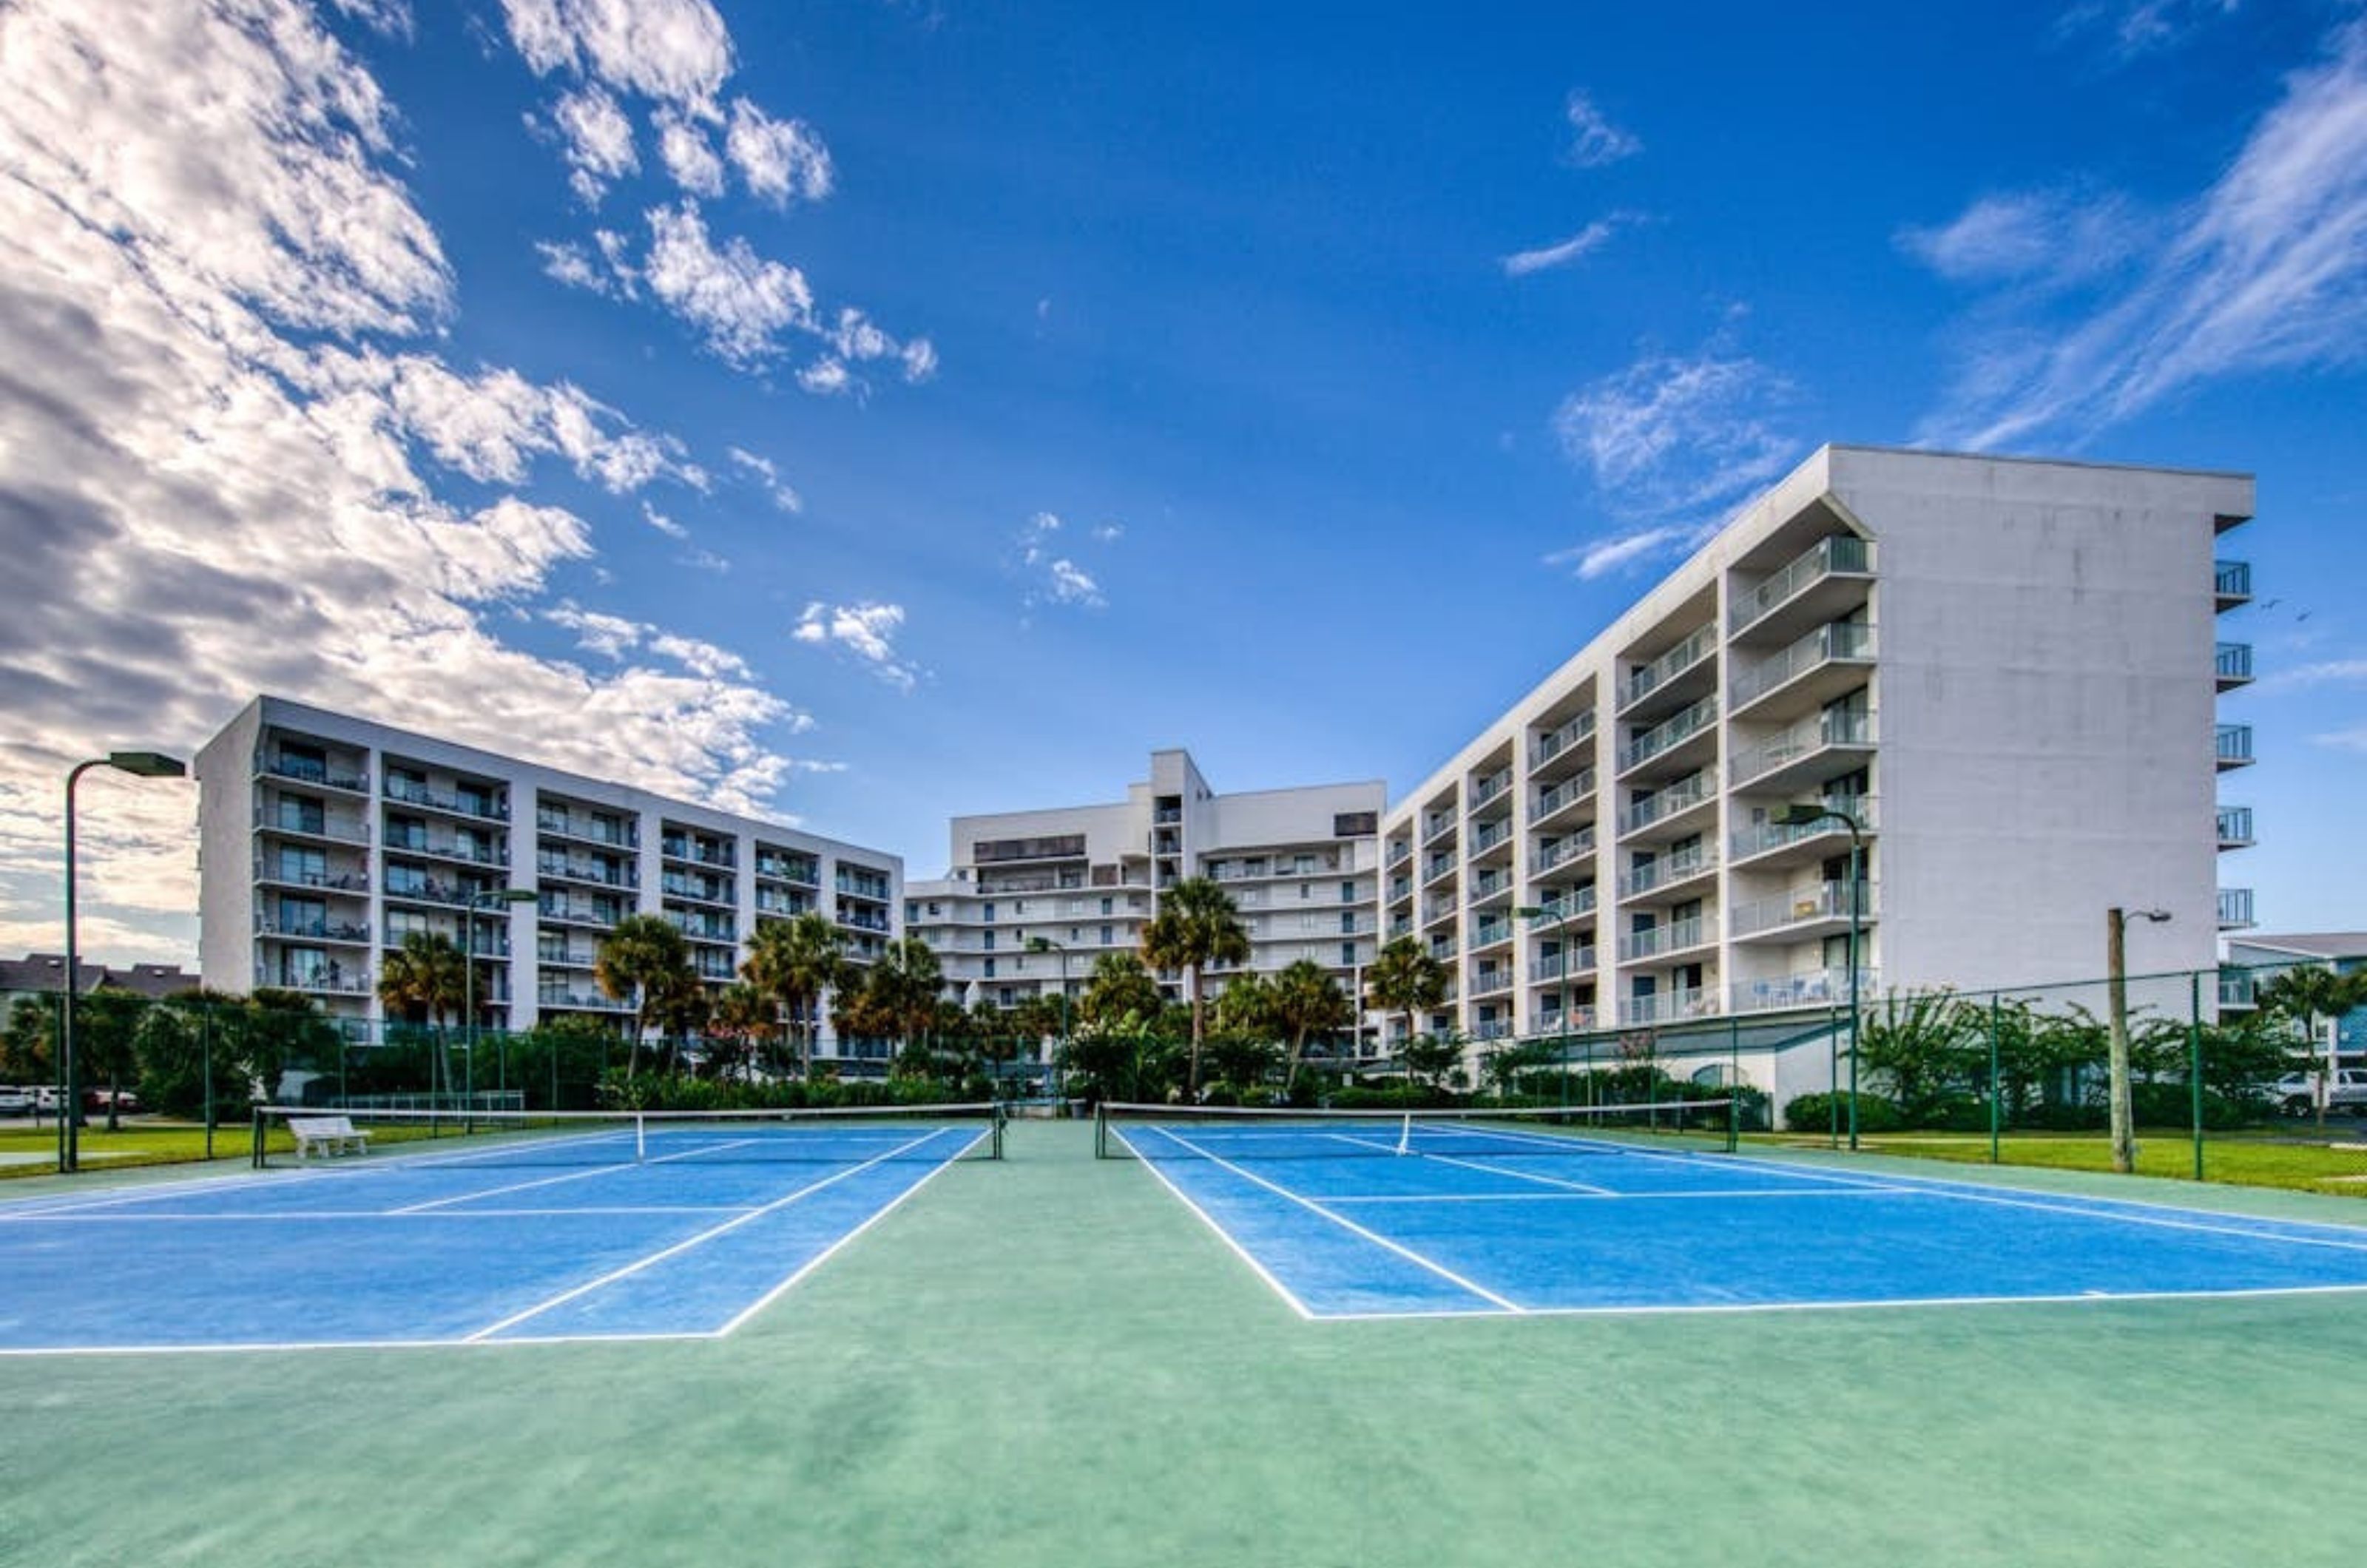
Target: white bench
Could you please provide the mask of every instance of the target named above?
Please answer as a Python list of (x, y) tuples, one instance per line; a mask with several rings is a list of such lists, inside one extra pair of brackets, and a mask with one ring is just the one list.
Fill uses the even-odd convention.
[(330, 1156), (346, 1153), (366, 1154), (369, 1133), (355, 1128), (347, 1115), (290, 1118), (288, 1126), (296, 1142), (300, 1162), (315, 1151)]

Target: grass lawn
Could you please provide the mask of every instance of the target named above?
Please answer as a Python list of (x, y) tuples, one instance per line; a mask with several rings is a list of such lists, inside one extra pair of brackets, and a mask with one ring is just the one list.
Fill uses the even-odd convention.
[[(2367, 1141), (2356, 1137), (2349, 1122), (2331, 1123), (2323, 1134), (2308, 1122), (2293, 1122), (2271, 1130), (2208, 1135), (2204, 1145), (2203, 1178), (2210, 1182), (2276, 1188), (2367, 1198)], [(2104, 1172), (2112, 1168), (2110, 1138), (2100, 1133), (2047, 1134), (2018, 1133), (2001, 1138), (1999, 1153), (2000, 1164)], [(1865, 1152), (1960, 1163), (1988, 1164), (1991, 1145), (1986, 1134), (1920, 1132), (1860, 1136)], [(2194, 1169), (2191, 1136), (2185, 1129), (2140, 1129), (2138, 1135), (2137, 1174), (2190, 1180)], [(1803, 1148), (1824, 1148), (1825, 1139), (1776, 1136), (1747, 1140)]]
[[(201, 1124), (127, 1117), (118, 1132), (108, 1132), (98, 1118), (82, 1127), (77, 1141), (80, 1156), (86, 1165), (96, 1168), (201, 1161), (205, 1158), (206, 1136)], [(55, 1122), (45, 1122), (38, 1129), (22, 1122), (0, 1131), (0, 1179), (54, 1174), (54, 1163), (24, 1162), (9, 1156), (45, 1156), (53, 1162), (59, 1136)], [(252, 1130), (248, 1124), (218, 1123), (212, 1141), (215, 1159), (245, 1161), (252, 1156)], [(292, 1148), (282, 1134), (277, 1146)]]

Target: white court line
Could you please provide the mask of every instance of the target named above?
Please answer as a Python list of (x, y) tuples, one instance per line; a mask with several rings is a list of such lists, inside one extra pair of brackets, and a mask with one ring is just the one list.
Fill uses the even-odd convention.
[(351, 1221), (421, 1218), (440, 1220), (498, 1217), (643, 1216), (748, 1213), (754, 1204), (709, 1204), (706, 1205), (594, 1205), (545, 1209), (510, 1208), (462, 1211), (447, 1210), (421, 1213), (379, 1209), (279, 1211), (252, 1213), (102, 1213), (57, 1216), (60, 1222), (76, 1225), (198, 1224), (266, 1224), (302, 1221)]
[(1401, 1258), (1501, 1308), (1505, 1312), (1518, 1314), (1526, 1310), (1517, 1303), (1470, 1280), (1415, 1251), (1324, 1208), (1321, 1203), (1293, 1191), (1208, 1151), (1164, 1127), (1153, 1125), (1148, 1129), (1239, 1176)]
[(388, 1212), (399, 1215), (425, 1213), (492, 1196), (550, 1186), (682, 1159), (754, 1144), (757, 1139), (744, 1138), (706, 1145), (653, 1159), (622, 1162), (529, 1179), (459, 1195), (426, 1201)]
[(1116, 1133), (1120, 1142), (1135, 1154), (1137, 1162), (1149, 1169), (1155, 1179), (1211, 1230), (1218, 1239), (1303, 1320), (1313, 1321), (1318, 1316), (1238, 1241), (1217, 1221), (1165, 1175), (1158, 1162), (1143, 1156), (1122, 1131)]
[(1328, 1203), (1421, 1203), (1577, 1201), (1682, 1201), (1741, 1199), (1792, 1200), (1851, 1199), (1897, 1195), (1896, 1190), (1867, 1187), (1863, 1189), (1837, 1189), (1803, 1191), (1792, 1189), (1736, 1189), (1658, 1192), (1604, 1191), (1397, 1194), (1380, 1193), (1327, 1197)]
[[(1979, 1295), (1795, 1302), (1535, 1307), (1523, 1315), (1533, 1318), (1617, 1316), (1728, 1315), (1950, 1307), (2153, 1303), (2169, 1301), (2217, 1301), (2367, 1293), (2367, 1285), (2355, 1284), (2148, 1292), (2090, 1292), (2025, 1295)], [(1376, 1322), (1424, 1318), (1498, 1318), (1501, 1314), (1438, 1309), (1422, 1309), (1402, 1312), (1351, 1312), (1316, 1314), (1322, 1322)]]
[(796, 1270), (716, 1331), (720, 1336), (730, 1334), (903, 1203), (991, 1134), (991, 1129), (980, 1132), (969, 1143), (954, 1151), (918, 1181)]
[(510, 1327), (663, 1261), (872, 1168), (940, 1135), (946, 1129), (934, 1129), (858, 1165), (852, 1166), (793, 1191), (781, 1198), (517, 1313), (463, 1337), (470, 1342), (484, 1340)]

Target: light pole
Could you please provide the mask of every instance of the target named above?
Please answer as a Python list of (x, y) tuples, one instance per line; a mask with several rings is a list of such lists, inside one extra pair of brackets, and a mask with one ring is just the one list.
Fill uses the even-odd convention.
[(2125, 926), (2131, 917), (2157, 923), (2168, 922), (2171, 916), (2161, 908), (2127, 911), (2115, 906), (2107, 910), (2107, 964), (2108, 969), (2110, 1121), (2113, 1167), (2117, 1173), (2133, 1174), (2135, 1164), (2125, 970)]
[[(1522, 906), (1511, 910), (1514, 917), (1533, 923), (1550, 917), (1561, 952), (1559, 958), (1557, 1059), (1563, 1086), (1562, 1098), (1566, 1108), (1567, 1097), (1569, 972), (1572, 958), (1566, 932), (1569, 925), (1580, 912), (1568, 907), (1568, 898), (1550, 906)], [(1588, 1082), (1591, 1100), (1592, 1086), (1591, 1070)]]
[(75, 789), (83, 774), (93, 768), (107, 767), (142, 778), (176, 778), (186, 776), (187, 767), (181, 760), (154, 751), (113, 751), (106, 757), (80, 762), (68, 773), (64, 793), (64, 890), (65, 973), (61, 1021), (59, 1062), (60, 1104), (58, 1169), (62, 1174), (77, 1171), (79, 1108), (74, 1059), (74, 1010), (79, 975), (76, 913)]
[(467, 897), (463, 908), (461, 953), (464, 974), (464, 1000), (465, 1101), (473, 1110), (473, 1061), (477, 1027), (474, 1005), (473, 936), (474, 915), (478, 908), (536, 901), (539, 895), (529, 889), (505, 887), (482, 889)]
[(1861, 1028), (1860, 995), (1863, 874), (1863, 824), (1853, 813), (1826, 805), (1795, 804), (1784, 807), (1774, 818), (1776, 825), (1804, 827), (1827, 819), (1842, 822), (1851, 835), (1850, 872), (1850, 919), (1848, 950), (1850, 1013), (1850, 1065), (1848, 1100), (1848, 1140), (1851, 1150), (1859, 1148), (1858, 1082)]
[[(1050, 952), (1057, 954), (1059, 973), (1060, 1032), (1057, 1055), (1060, 1070), (1064, 1075), (1069, 1045), (1070, 1020), (1069, 1010), (1070, 1003), (1067, 975), (1068, 951), (1064, 945), (1037, 934), (1027, 941), (1027, 951), (1036, 953)], [(1047, 1071), (1047, 1087), (1053, 1099), (1064, 1098), (1065, 1084), (1054, 1090), (1052, 1072)]]

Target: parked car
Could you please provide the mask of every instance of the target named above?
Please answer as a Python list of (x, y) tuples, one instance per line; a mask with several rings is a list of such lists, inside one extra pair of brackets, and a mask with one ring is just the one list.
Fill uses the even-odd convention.
[(35, 1094), (29, 1089), (0, 1085), (0, 1116), (25, 1116), (32, 1113), (36, 1104)]
[[(85, 1111), (104, 1114), (109, 1108), (110, 1091), (101, 1086), (84, 1090), (83, 1102)], [(119, 1113), (133, 1113), (142, 1109), (134, 1091), (124, 1089), (113, 1091), (112, 1097), (114, 1109)]]
[[(2261, 1094), (2284, 1113), (2296, 1116), (2315, 1113), (2317, 1087), (2323, 1072), (2291, 1072), (2262, 1088)], [(2367, 1116), (2367, 1069), (2339, 1068), (2326, 1088), (2327, 1109)]]

